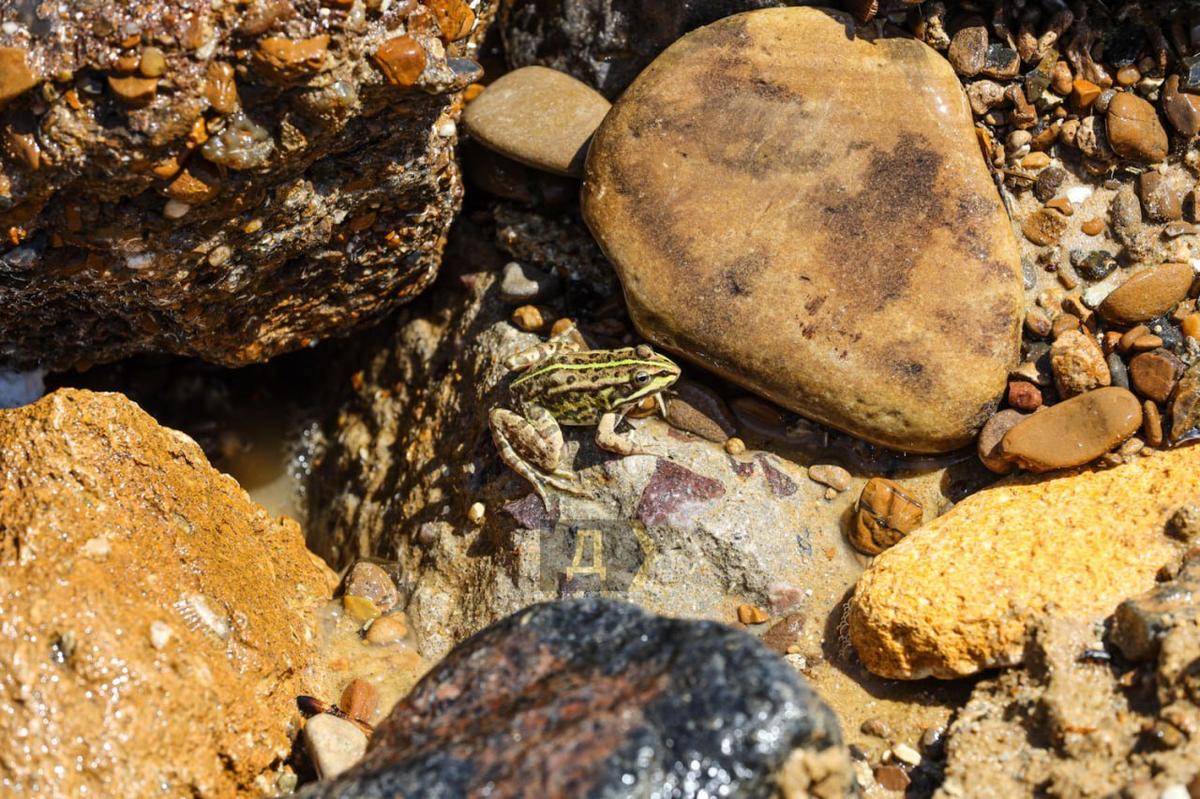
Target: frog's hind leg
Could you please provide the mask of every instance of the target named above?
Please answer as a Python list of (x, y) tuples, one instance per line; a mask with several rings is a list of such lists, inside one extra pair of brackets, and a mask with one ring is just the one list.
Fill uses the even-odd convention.
[(558, 466), (564, 444), (561, 429), (548, 410), (535, 405), (527, 410), (527, 417), (502, 408), (493, 409), (488, 417), (493, 438), (502, 461), (531, 485), (547, 507), (550, 507), (544, 486), (549, 485), (569, 493), (581, 493), (574, 474)]
[(578, 352), (587, 349), (587, 344), (575, 326), (571, 325), (567, 329), (545, 341), (514, 354), (505, 360), (505, 367), (511, 371), (521, 371), (563, 353)]

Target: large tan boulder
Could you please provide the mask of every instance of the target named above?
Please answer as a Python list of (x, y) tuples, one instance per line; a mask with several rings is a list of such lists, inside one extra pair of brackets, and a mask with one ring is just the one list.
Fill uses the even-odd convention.
[(1009, 222), (977, 145), (968, 104), (950, 64), (927, 45), (908, 38), (868, 39), (847, 14), (811, 8), (781, 8), (734, 15), (686, 35), (661, 54), (617, 101), (595, 135), (586, 166), (582, 208), (589, 226), (620, 274), (632, 318), (643, 336), (795, 411), (879, 444), (908, 451), (943, 452), (966, 444), (994, 408), (1017, 353), (1022, 300), (1018, 253)]
[(1200, 448), (1190, 447), (1165, 452), (1110, 469), (1077, 471), (1050, 478), (1025, 477), (976, 493), (879, 556), (858, 581), (849, 610), (850, 638), (867, 668), (881, 676), (906, 679), (929, 677), (952, 678), (1021, 662), (1028, 623), (1042, 616), (1060, 616), (1078, 620), (1098, 620), (1110, 614), (1123, 599), (1152, 588), (1158, 570), (1172, 559), (1181, 544), (1165, 533), (1166, 520), (1177, 507), (1200, 496)]
[(0, 412), (0, 741), (0, 793), (34, 796), (213, 797), (259, 796), (275, 790), (272, 768), (290, 752), (289, 733), (297, 721), (295, 695), (314, 691), (308, 671), (314, 651), (313, 610), (329, 594), (331, 573), (307, 551), (295, 521), (270, 518), (228, 477), (215, 471), (189, 437), (163, 428), (123, 396), (62, 389), (27, 407)]

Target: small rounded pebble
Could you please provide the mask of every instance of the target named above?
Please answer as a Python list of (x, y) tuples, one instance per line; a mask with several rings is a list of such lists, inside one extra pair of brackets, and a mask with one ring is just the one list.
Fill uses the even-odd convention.
[(1007, 400), (1010, 407), (1023, 412), (1031, 412), (1042, 406), (1043, 397), (1041, 392), (1035, 384), (1025, 381), (1013, 381), (1008, 384)]
[(891, 765), (882, 765), (876, 767), (873, 772), (874, 778), (879, 785), (887, 790), (896, 792), (905, 791), (912, 781), (902, 768)]
[(1106, 113), (1106, 128), (1109, 143), (1117, 154), (1124, 158), (1146, 162), (1157, 162), (1166, 157), (1169, 144), (1167, 135), (1154, 108), (1149, 102), (1130, 92), (1117, 92), (1109, 103)]
[(343, 596), (343, 607), (349, 617), (359, 623), (364, 623), (380, 616), (380, 611), (371, 600), (365, 597), (347, 594)]
[(524, 304), (546, 299), (557, 290), (558, 282), (557, 278), (538, 269), (515, 261), (510, 261), (504, 266), (500, 283), (500, 297), (505, 302), (515, 304)]
[(1127, 389), (1108, 387), (1088, 392), (1056, 404), (1025, 418), (1005, 434), (1000, 446), (1001, 455), (1016, 462), (1030, 471), (1040, 472), (1082, 465), (1091, 462), (1122, 443), (1142, 426), (1142, 414), (1140, 401)]
[(467, 512), (468, 521), (474, 524), (479, 524), (484, 518), (486, 514), (486, 506), (481, 502), (477, 501), (470, 506)]
[(326, 780), (331, 779), (350, 768), (362, 758), (366, 751), (367, 737), (354, 723), (328, 713), (320, 713), (307, 720), (303, 732), (308, 753), (320, 777)]
[(511, 316), (513, 324), (523, 331), (530, 332), (536, 332), (542, 329), (545, 325), (546, 321), (541, 311), (537, 306), (529, 305), (523, 305), (514, 310)]
[(746, 451), (746, 446), (744, 441), (738, 437), (729, 437), (724, 444), (724, 448), (727, 454), (735, 456), (742, 454)]
[(1160, 447), (1164, 440), (1163, 428), (1161, 414), (1156, 404), (1148, 399), (1143, 402), (1143, 421), (1142, 432), (1147, 444), (1153, 447)]
[(1096, 236), (1103, 232), (1105, 225), (1104, 221), (1099, 218), (1092, 218), (1082, 223), (1081, 228), (1082, 232), (1089, 236)]
[(859, 551), (868, 555), (875, 555), (894, 545), (908, 533), (920, 526), (923, 520), (923, 506), (900, 485), (886, 478), (872, 477), (865, 485), (856, 504), (854, 524), (849, 536), (852, 545)]
[(860, 726), (860, 730), (863, 734), (883, 739), (890, 739), (892, 736), (892, 730), (883, 720), (876, 718), (871, 718), (864, 721)]
[(1168, 520), (1166, 530), (1172, 536), (1183, 541), (1192, 541), (1200, 538), (1200, 503), (1190, 502), (1179, 507)]
[(813, 480), (841, 492), (847, 489), (851, 481), (851, 475), (847, 470), (839, 466), (828, 464), (814, 464), (808, 468), (808, 476)]
[(1167, 263), (1135, 273), (1109, 294), (1097, 309), (1104, 319), (1117, 324), (1132, 324), (1153, 319), (1166, 313), (1186, 296), (1194, 278), (1194, 271), (1189, 263)]
[(1016, 466), (1002, 454), (1000, 447), (1003, 439), (1009, 430), (1025, 419), (1026, 415), (1012, 409), (1006, 409), (996, 413), (986, 422), (980, 432), (977, 443), (977, 454), (984, 466), (991, 471), (998, 474), (1006, 474), (1015, 470)]
[(341, 695), (339, 702), (339, 708), (353, 718), (369, 723), (378, 703), (378, 691), (372, 683), (356, 677), (346, 686)]
[(1076, 329), (1063, 331), (1055, 340), (1050, 351), (1050, 360), (1056, 386), (1062, 398), (1069, 398), (1098, 387), (1111, 385), (1111, 376), (1103, 352), (1091, 334)]
[(1194, 339), (1200, 339), (1200, 313), (1191, 313), (1184, 317), (1180, 324), (1183, 335)]
[(367, 642), (374, 645), (390, 645), (403, 641), (408, 632), (406, 620), (403, 614), (393, 614), (375, 619), (367, 631), (365, 637)]
[(346, 579), (344, 593), (348, 596), (362, 597), (370, 600), (380, 613), (390, 610), (398, 601), (398, 594), (394, 583), (388, 573), (379, 565), (366, 561), (358, 561), (350, 570)]
[(765, 623), (769, 618), (768, 614), (760, 608), (749, 604), (743, 604), (738, 606), (737, 611), (737, 617), (739, 622), (746, 625)]
[(1027, 216), (1022, 226), (1022, 232), (1029, 241), (1040, 246), (1047, 246), (1057, 243), (1067, 228), (1066, 217), (1056, 211), (1045, 208), (1042, 208)]
[(922, 758), (920, 754), (912, 747), (905, 743), (898, 743), (893, 746), (891, 750), (894, 757), (901, 762), (914, 767), (920, 764)]
[(1132, 388), (1141, 396), (1156, 402), (1164, 402), (1170, 397), (1185, 366), (1180, 359), (1168, 351), (1160, 349), (1139, 354), (1130, 360), (1128, 367)]

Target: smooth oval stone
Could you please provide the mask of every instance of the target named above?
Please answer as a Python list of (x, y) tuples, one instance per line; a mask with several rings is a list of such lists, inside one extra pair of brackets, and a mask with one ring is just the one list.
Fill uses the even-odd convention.
[(1083, 465), (1098, 458), (1126, 440), (1142, 425), (1141, 401), (1126, 388), (1108, 387), (1085, 393), (1054, 405), (1030, 416), (1013, 427), (1003, 438), (1000, 448), (1002, 456), (1031, 471), (1040, 472)]
[(1114, 151), (1122, 157), (1147, 162), (1157, 162), (1166, 157), (1169, 146), (1169, 139), (1152, 104), (1130, 92), (1118, 92), (1112, 99), (1108, 107), (1106, 117), (1106, 129), (1109, 142)]
[(1184, 263), (1168, 263), (1136, 273), (1109, 294), (1098, 309), (1102, 317), (1111, 322), (1122, 324), (1131, 324), (1150, 320), (1167, 312), (1186, 297), (1195, 275), (1192, 265)]
[(585, 219), (621, 277), (632, 318), (644, 337), (793, 410), (873, 442), (901, 450), (936, 453), (965, 445), (995, 407), (1016, 356), (1023, 302), (1018, 251), (1009, 223), (977, 146), (966, 97), (946, 60), (920, 42), (905, 38), (870, 40), (856, 36), (849, 15), (811, 8), (779, 8), (731, 16), (682, 37), (655, 60), (618, 100), (596, 134), (588, 157), (582, 201)]
[(481, 143), (500, 154), (530, 166), (559, 174), (577, 177), (581, 175), (589, 139), (609, 110), (611, 104), (603, 96), (570, 75), (540, 66), (529, 66), (505, 74), (487, 87), (463, 112), (462, 120), (467, 131)]

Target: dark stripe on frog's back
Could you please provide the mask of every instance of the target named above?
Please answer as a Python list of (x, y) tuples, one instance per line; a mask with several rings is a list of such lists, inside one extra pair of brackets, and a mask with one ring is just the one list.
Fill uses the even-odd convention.
[(629, 386), (631, 393), (635, 388), (629, 385), (631, 373), (639, 366), (661, 370), (661, 362), (636, 357), (632, 349), (611, 351), (588, 351), (564, 354), (536, 367), (513, 382), (510, 390), (518, 401), (540, 401), (560, 423), (568, 425), (595, 425), (604, 413), (615, 409), (615, 396), (619, 388)]

